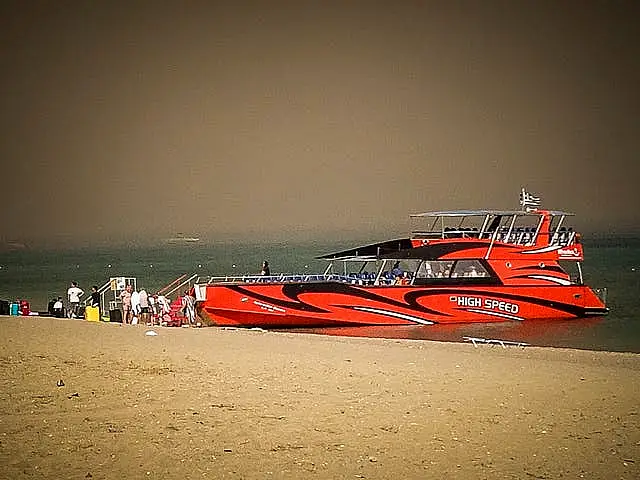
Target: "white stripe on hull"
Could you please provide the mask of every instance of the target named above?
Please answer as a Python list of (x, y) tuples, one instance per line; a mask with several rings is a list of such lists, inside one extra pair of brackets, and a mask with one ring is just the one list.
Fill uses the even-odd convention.
[(419, 324), (430, 325), (434, 324), (434, 322), (422, 319), (422, 318), (396, 312), (368, 307), (353, 307), (355, 310), (368, 312), (386, 316), (390, 317), (399, 318), (405, 320), (412, 321)]
[(555, 277), (551, 276), (539, 275), (529, 275), (528, 278), (553, 282), (564, 286), (568, 286), (572, 283), (568, 280)]

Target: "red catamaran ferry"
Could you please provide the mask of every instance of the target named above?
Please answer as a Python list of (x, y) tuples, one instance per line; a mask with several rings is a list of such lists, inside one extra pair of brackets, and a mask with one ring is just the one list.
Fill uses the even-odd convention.
[(200, 278), (194, 288), (198, 312), (204, 321), (213, 325), (272, 328), (297, 328), (366, 325), (438, 324), (476, 322), (522, 321), (532, 319), (567, 319), (607, 314), (605, 289), (593, 289), (583, 283), (582, 264), (584, 257), (580, 235), (565, 225), (566, 218), (574, 214), (539, 208), (539, 199), (522, 189), (520, 210), (474, 210), (430, 212), (410, 215), (416, 224), (410, 237), (368, 245), (319, 257), (329, 262), (324, 274), (217, 277)]

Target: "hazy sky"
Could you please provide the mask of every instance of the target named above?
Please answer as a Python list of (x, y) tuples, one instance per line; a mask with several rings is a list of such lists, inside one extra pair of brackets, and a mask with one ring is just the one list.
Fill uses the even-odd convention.
[(635, 1), (409, 1), (367, 2), (59, 1), (4, 1), (0, 8), (2, 168), (0, 195), (0, 241), (92, 241), (163, 238), (181, 231), (208, 239), (366, 231), (396, 234), (408, 227), (408, 213), (453, 208), (516, 208), (521, 184), (542, 196), (545, 206), (577, 212), (576, 224), (586, 230), (640, 230), (640, 169), (637, 158), (640, 149), (640, 42)]

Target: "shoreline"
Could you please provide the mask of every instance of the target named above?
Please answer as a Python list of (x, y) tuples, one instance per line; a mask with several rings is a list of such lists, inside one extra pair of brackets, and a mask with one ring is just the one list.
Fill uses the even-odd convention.
[[(0, 374), (7, 385), (0, 394), (0, 457), (6, 478), (187, 478), (370, 478), (497, 478), (638, 478), (640, 463), (640, 358), (638, 354), (535, 347), (502, 347), (418, 340), (339, 337), (210, 327), (201, 329), (155, 328), (32, 317), (0, 317)], [(149, 329), (158, 332), (157, 336), (144, 335)]]

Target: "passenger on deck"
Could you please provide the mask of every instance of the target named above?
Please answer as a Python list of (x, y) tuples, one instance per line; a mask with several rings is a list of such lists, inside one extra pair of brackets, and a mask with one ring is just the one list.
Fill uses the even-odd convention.
[(425, 276), (428, 278), (433, 278), (434, 276), (434, 274), (430, 263), (429, 262), (425, 262)]
[(261, 273), (262, 276), (269, 276), (271, 275), (269, 266), (268, 261), (265, 260), (263, 263)]
[(471, 265), (467, 275), (469, 277), (478, 277), (480, 276), (477, 271), (475, 265)]
[(392, 276), (395, 278), (396, 278), (402, 275), (402, 270), (400, 267), (400, 262), (398, 261), (396, 261), (391, 271)]
[(410, 281), (408, 271), (407, 273), (406, 271), (396, 277), (395, 285), (409, 285)]

